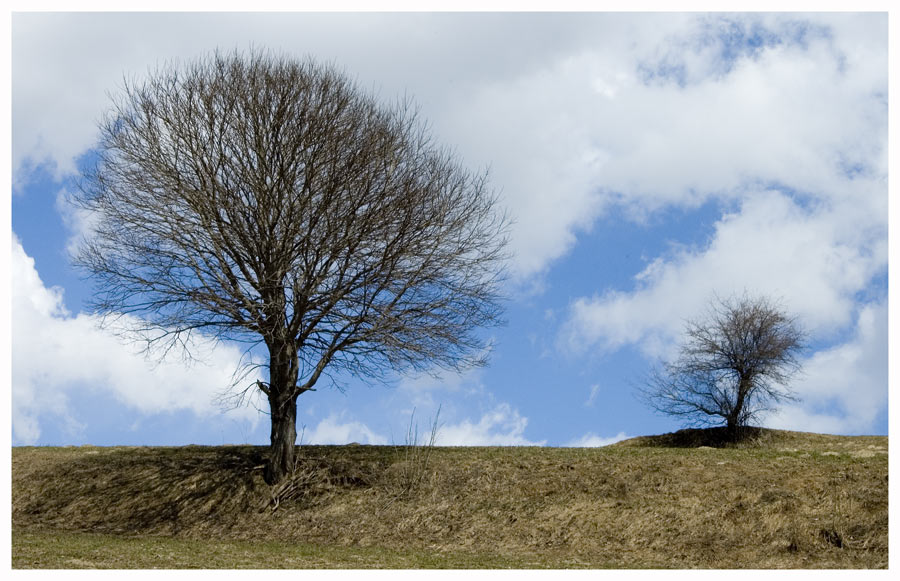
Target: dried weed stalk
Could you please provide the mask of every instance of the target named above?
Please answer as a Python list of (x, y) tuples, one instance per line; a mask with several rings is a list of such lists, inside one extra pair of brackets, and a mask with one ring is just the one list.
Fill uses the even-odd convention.
[(427, 440), (420, 443), (419, 425), (415, 421), (415, 408), (411, 414), (405, 437), (405, 442), (402, 447), (401, 456), (397, 466), (396, 479), (394, 483), (396, 492), (391, 502), (395, 499), (410, 495), (419, 490), (429, 473), (429, 466), (438, 435), (440, 424), (439, 425), (440, 405), (430, 424)]

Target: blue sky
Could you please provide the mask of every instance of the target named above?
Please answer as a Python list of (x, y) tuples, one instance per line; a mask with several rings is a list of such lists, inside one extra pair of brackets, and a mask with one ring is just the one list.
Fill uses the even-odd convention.
[(634, 398), (632, 388), (653, 362), (673, 354), (685, 319), (698, 315), (713, 294), (762, 293), (779, 298), (810, 332), (811, 341), (794, 388), (802, 400), (766, 417), (769, 427), (844, 434), (887, 434), (888, 426), (888, 73), (887, 14), (878, 14), (261, 14), (17, 14), (12, 17), (12, 231), (11, 244), (12, 342), (11, 427), (13, 444), (181, 444), (268, 443), (268, 419), (251, 405), (225, 411), (218, 398), (227, 387), (240, 351), (232, 345), (198, 345), (202, 362), (187, 368), (180, 360), (149, 362), (99, 328), (83, 304), (92, 289), (70, 265), (68, 251), (91, 221), (64, 201), (96, 136), (95, 125), (124, 76), (139, 78), (160, 62), (251, 46), (333, 62), (385, 99), (413, 95), (438, 140), (453, 147), (471, 168), (490, 167), (492, 183), (513, 217), (507, 326), (488, 331), (494, 345), (490, 366), (455, 376), (404, 376), (385, 386), (342, 377), (343, 391), (325, 384), (298, 399), (302, 443), (402, 443), (412, 412), (423, 430), (440, 405), (439, 445), (602, 445), (626, 437), (671, 431), (681, 424), (653, 413)]

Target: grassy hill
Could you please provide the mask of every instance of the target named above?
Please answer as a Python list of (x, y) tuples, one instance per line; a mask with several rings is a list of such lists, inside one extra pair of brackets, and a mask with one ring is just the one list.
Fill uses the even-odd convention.
[(715, 430), (690, 430), (668, 435), (632, 439), (606, 448), (415, 448), (379, 446), (302, 446), (294, 478), (274, 490), (261, 481), (265, 448), (246, 446), (12, 448), (12, 562), (14, 567), (223, 568), (393, 567), (532, 568), (886, 568), (888, 563), (888, 437), (843, 437), (759, 429), (751, 443), (718, 448)]

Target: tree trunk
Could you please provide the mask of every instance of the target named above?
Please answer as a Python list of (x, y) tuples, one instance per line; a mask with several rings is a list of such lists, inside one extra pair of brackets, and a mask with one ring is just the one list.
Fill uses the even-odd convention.
[(296, 427), (296, 396), (281, 398), (274, 396), (270, 398), (271, 420), (270, 455), (264, 474), (265, 482), (271, 485), (278, 483), (293, 470), (295, 458), (295, 447), (297, 434)]
[(751, 383), (749, 379), (742, 374), (739, 382), (737, 395), (735, 404), (733, 409), (727, 418), (727, 434), (732, 442), (736, 442), (741, 439), (741, 431), (742, 427), (741, 422), (743, 408), (745, 404), (745, 399), (751, 387)]
[(265, 481), (270, 485), (277, 484), (294, 469), (295, 449), (297, 433), (296, 426), (297, 398), (299, 394), (296, 386), (298, 371), (296, 347), (288, 341), (276, 340), (270, 343), (269, 373), (270, 377), (268, 398), (270, 407), (271, 428), (270, 443), (270, 456), (264, 474)]
[(732, 414), (726, 417), (726, 436), (729, 441), (733, 442), (737, 442), (739, 438), (739, 429), (740, 427), (737, 420), (737, 414)]

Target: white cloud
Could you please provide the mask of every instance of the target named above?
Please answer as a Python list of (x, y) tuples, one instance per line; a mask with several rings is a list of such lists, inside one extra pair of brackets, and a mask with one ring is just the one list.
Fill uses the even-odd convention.
[[(75, 173), (77, 158), (86, 152), (97, 136), (97, 125), (109, 105), (108, 92), (115, 92), (122, 86), (123, 78), (133, 78), (170, 59), (190, 57), (221, 46), (228, 46), (238, 37), (239, 18), (209, 16), (217, 26), (203, 26), (196, 15), (173, 16), (162, 13), (123, 14), (107, 13), (22, 13), (14, 14), (12, 21), (12, 135), (12, 167), (17, 185), (27, 182), (27, 169), (47, 163), (57, 177)], [(230, 32), (233, 36), (231, 41), (224, 40)]]
[(579, 438), (572, 440), (565, 444), (565, 446), (572, 447), (601, 447), (610, 445), (629, 438), (624, 432), (620, 432), (614, 436), (608, 437), (601, 437), (592, 432), (591, 432)]
[[(31, 443), (38, 441), (44, 421), (64, 422), (71, 433), (78, 433), (84, 426), (70, 411), (70, 402), (85, 391), (99, 393), (143, 414), (188, 410), (202, 417), (211, 417), (223, 412), (215, 401), (229, 386), (241, 355), (241, 350), (227, 346), (197, 345), (197, 362), (189, 367), (179, 360), (170, 359), (157, 364), (149, 362), (132, 346), (123, 344), (110, 334), (99, 329), (95, 317), (83, 314), (73, 316), (64, 308), (61, 289), (45, 287), (35, 268), (33, 259), (26, 254), (18, 239), (14, 235), (10, 265), (12, 291), (12, 425), (14, 442)], [(259, 414), (249, 406), (225, 412), (223, 419), (231, 418), (256, 423)], [(249, 376), (248, 383), (256, 377)]]
[[(524, 434), (528, 421), (507, 404), (501, 404), (485, 414), (476, 422), (466, 420), (451, 424), (445, 423), (438, 418), (437, 446), (536, 446), (545, 445), (544, 441), (536, 442), (528, 440)], [(379, 445), (383, 444), (402, 445), (406, 443), (404, 439), (387, 438), (377, 433), (360, 421), (342, 421), (344, 413), (333, 413), (319, 422), (312, 430), (304, 430), (302, 442), (312, 444), (344, 444), (352, 442)], [(424, 432), (431, 429), (429, 424), (418, 428), (418, 443), (425, 444), (428, 434)]]
[(590, 389), (590, 393), (588, 398), (584, 405), (587, 407), (592, 407), (601, 389), (599, 384), (593, 384)]
[(316, 445), (331, 444), (345, 444), (354, 442), (362, 444), (379, 445), (388, 444), (388, 439), (376, 433), (359, 421), (341, 422), (341, 414), (332, 414), (319, 422), (313, 430), (302, 434), (302, 442)]
[[(804, 42), (775, 44), (734, 60), (724, 73), (709, 64), (707, 18), (698, 18), (661, 31), (644, 46), (636, 49), (621, 45), (591, 45), (513, 80), (479, 87), (463, 108), (448, 111), (465, 149), (478, 152), (474, 157), (493, 158), (494, 173), (518, 222), (511, 239), (518, 254), (514, 268), (518, 275), (534, 274), (574, 245), (578, 232), (589, 230), (595, 219), (613, 204), (623, 204), (638, 218), (666, 206), (694, 207), (711, 198), (734, 199), (758, 183), (778, 183), (831, 200), (855, 196), (858, 188), (848, 182), (847, 171), (883, 178), (887, 157), (886, 106), (886, 31), (875, 26), (867, 38), (845, 32), (838, 18), (832, 31), (810, 32)], [(641, 64), (651, 60), (653, 50), (678, 51), (690, 60), (695, 44), (706, 64), (690, 67), (687, 84), (659, 80), (648, 82), (642, 77)], [(776, 33), (789, 34), (791, 16), (762, 19)], [(757, 17), (730, 17), (749, 29)], [(640, 20), (644, 33), (659, 22), (651, 18)], [(466, 129), (465, 119), (480, 131)]]
[[(712, 196), (732, 197), (735, 189), (763, 179), (840, 198), (845, 190), (844, 170), (879, 172), (886, 166), (887, 27), (885, 15), (500, 14), (175, 14), (17, 14), (13, 20), (13, 165), (18, 182), (27, 177), (23, 163), (51, 160), (61, 171), (73, 171), (73, 159), (92, 145), (94, 124), (124, 73), (138, 75), (171, 57), (189, 58), (213, 48), (261, 46), (338, 62), (365, 87), (375, 86), (386, 99), (408, 90), (421, 104), (440, 142), (455, 146), (467, 165), (492, 168), (493, 179), (517, 221), (512, 233), (513, 273), (526, 280), (563, 255), (611, 204), (626, 204), (638, 216), (667, 205), (692, 206)], [(683, 84), (646, 74), (661, 67), (685, 71)], [(756, 33), (766, 41), (751, 51), (746, 40)]]
[(441, 425), (438, 432), (437, 445), (446, 446), (543, 446), (546, 441), (532, 441), (526, 438), (524, 433), (528, 423), (528, 419), (522, 416), (509, 405), (504, 403), (499, 405), (492, 410), (484, 414), (476, 424), (466, 420), (455, 424)]
[(848, 341), (832, 348), (815, 353), (803, 362), (804, 373), (795, 380), (792, 386), (801, 400), (797, 403), (783, 406), (766, 421), (767, 425), (778, 429), (845, 434), (862, 434), (873, 433), (879, 415), (887, 411), (888, 395), (888, 306), (884, 303), (863, 306), (857, 318), (854, 336)]
[[(670, 79), (644, 83), (633, 81), (618, 100), (597, 113), (594, 133), (609, 132), (597, 142), (600, 149), (611, 151), (611, 160), (603, 171), (603, 185), (640, 204), (641, 210), (668, 203), (689, 204), (731, 192), (757, 180), (781, 183), (796, 189), (837, 196), (845, 189), (845, 166), (859, 164), (872, 171), (884, 170), (887, 158), (887, 80), (886, 21), (882, 18), (825, 18), (828, 28), (802, 24), (808, 30), (800, 43), (790, 41), (798, 24), (794, 15), (699, 17), (659, 47), (685, 66), (687, 80), (681, 85)], [(761, 34), (775, 34), (777, 40), (750, 53), (727, 59), (725, 43), (735, 34), (750, 35), (757, 26)], [(858, 20), (870, 23), (866, 38), (845, 26)], [(739, 40), (730, 52), (739, 52), (747, 46)]]
[[(436, 444), (442, 446), (543, 446), (547, 441), (531, 441), (524, 434), (529, 421), (508, 403), (498, 402), (494, 394), (488, 391), (482, 379), (483, 369), (475, 368), (458, 374), (448, 372), (439, 376), (420, 374), (404, 377), (399, 384), (396, 397), (392, 399), (396, 408), (404, 419), (403, 434), (411, 425), (418, 433), (420, 441), (427, 437), (434, 421), (438, 426)], [(488, 409), (477, 421), (467, 417), (473, 409)], [(402, 444), (404, 437), (399, 441), (392, 437), (392, 443)]]
[(858, 204), (842, 203), (819, 205), (809, 209), (785, 194), (769, 191), (746, 196), (738, 212), (726, 215), (717, 223), (711, 240), (703, 248), (676, 248), (670, 256), (657, 258), (635, 277), (635, 289), (631, 291), (610, 290), (590, 298), (583, 297), (574, 301), (561, 335), (561, 346), (577, 353), (596, 346), (609, 351), (630, 344), (638, 344), (647, 355), (669, 356), (683, 328), (684, 319), (697, 316), (715, 293), (725, 297), (746, 291), (769, 295), (782, 300), (786, 309), (799, 317), (801, 323), (814, 335), (827, 336), (851, 323), (855, 306), (855, 294), (867, 288), (873, 277), (883, 272), (887, 265), (886, 217), (866, 208), (865, 199)]
[(56, 209), (70, 233), (66, 246), (66, 252), (71, 257), (76, 256), (80, 245), (83, 238), (90, 238), (99, 222), (99, 216), (95, 213), (76, 206), (71, 200), (71, 193), (63, 187), (57, 194), (55, 205)]
[[(415, 373), (401, 377), (397, 389), (398, 399), (402, 400), (405, 409), (400, 410), (404, 415), (412, 414), (414, 409), (437, 410), (446, 397), (467, 397), (483, 395), (485, 391), (485, 386), (482, 378), (483, 368), (472, 368), (459, 373), (448, 371), (435, 374), (423, 373)], [(493, 349), (492, 345), (487, 349)]]

